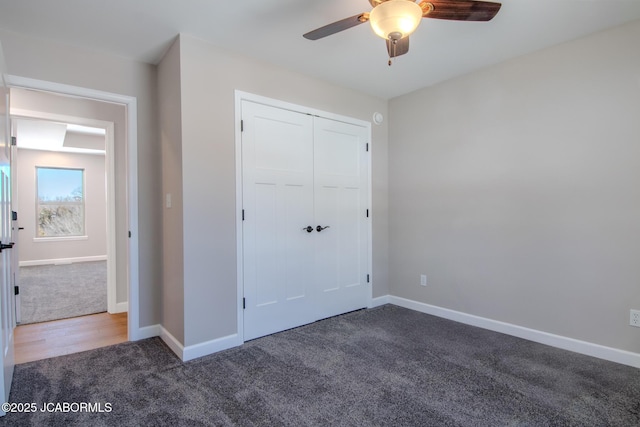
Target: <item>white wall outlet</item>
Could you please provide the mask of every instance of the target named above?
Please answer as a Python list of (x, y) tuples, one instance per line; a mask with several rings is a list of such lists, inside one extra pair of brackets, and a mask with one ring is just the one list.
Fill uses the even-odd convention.
[(630, 324), (631, 326), (640, 327), (640, 310), (632, 310), (634, 309), (630, 310)]
[(425, 274), (421, 274), (420, 277), (420, 282), (421, 286), (427, 286), (427, 276)]

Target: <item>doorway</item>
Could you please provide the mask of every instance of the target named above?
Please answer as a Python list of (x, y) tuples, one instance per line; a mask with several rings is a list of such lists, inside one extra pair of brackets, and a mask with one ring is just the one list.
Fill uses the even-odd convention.
[[(92, 110), (102, 122), (109, 121), (109, 115), (106, 111), (112, 106), (120, 109), (118, 119), (112, 121), (116, 121), (116, 128), (114, 133), (116, 144), (112, 158), (116, 165), (116, 184), (112, 186), (117, 203), (117, 212), (109, 226), (116, 231), (118, 236), (114, 245), (117, 258), (117, 270), (115, 274), (118, 291), (109, 296), (109, 306), (115, 305), (117, 311), (128, 311), (127, 322), (127, 335), (129, 340), (138, 340), (141, 334), (138, 324), (138, 235), (126, 230), (137, 230), (137, 159), (136, 102), (135, 98), (104, 92), (13, 76), (8, 76), (8, 82), (12, 90), (23, 89), (26, 93), (58, 97), (66, 107), (58, 111), (43, 108), (52, 106), (49, 102), (41, 102), (42, 111), (48, 111), (50, 120), (66, 121), (69, 116), (78, 117), (89, 120), (86, 115), (80, 114), (69, 104), (75, 101), (86, 102), (95, 102), (98, 107)], [(24, 106), (14, 102), (11, 113), (24, 116)]]
[[(21, 113), (30, 117), (12, 115), (12, 131), (16, 137), (13, 149), (12, 169), (14, 186), (13, 201), (18, 232), (16, 250), (19, 260), (18, 273), (17, 320), (20, 325), (57, 320), (108, 311), (114, 313), (119, 311), (107, 298), (116, 292), (117, 258), (113, 246), (115, 231), (108, 220), (115, 212), (112, 187), (113, 123), (92, 121), (92, 126), (87, 126), (88, 119), (70, 118), (65, 122), (45, 119), (50, 113), (23, 109)], [(11, 93), (19, 104), (28, 104), (18, 89)], [(43, 101), (42, 96), (32, 100)]]

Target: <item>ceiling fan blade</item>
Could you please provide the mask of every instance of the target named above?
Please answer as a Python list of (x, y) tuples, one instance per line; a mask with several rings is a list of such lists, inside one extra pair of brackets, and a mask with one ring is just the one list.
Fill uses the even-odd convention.
[[(425, 4), (424, 10), (428, 12), (423, 17), (448, 20), (473, 21), (489, 21), (497, 14), (501, 7), (501, 3), (483, 1), (467, 0), (429, 0), (421, 2), (421, 7)], [(429, 12), (429, 3), (434, 6)]]
[(362, 13), (357, 15), (337, 21), (304, 34), (303, 37), (310, 40), (317, 40), (342, 31), (361, 24), (369, 20), (369, 13)]
[(409, 49), (409, 37), (407, 36), (397, 41), (394, 46), (393, 42), (387, 39), (386, 42), (387, 50), (389, 54), (389, 58), (393, 58), (407, 53)]

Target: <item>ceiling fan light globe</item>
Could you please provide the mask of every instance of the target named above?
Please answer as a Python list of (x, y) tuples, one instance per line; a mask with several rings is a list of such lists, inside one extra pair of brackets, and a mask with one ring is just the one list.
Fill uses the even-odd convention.
[(369, 21), (374, 32), (382, 38), (388, 39), (392, 33), (400, 33), (403, 38), (413, 33), (418, 26), (422, 18), (423, 12), (421, 7), (412, 0), (388, 0), (378, 5), (370, 12)]

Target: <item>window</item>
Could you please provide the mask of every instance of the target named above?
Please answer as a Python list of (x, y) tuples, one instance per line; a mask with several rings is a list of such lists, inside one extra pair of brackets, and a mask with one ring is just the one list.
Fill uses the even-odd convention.
[(57, 237), (80, 236), (85, 235), (84, 170), (79, 169), (36, 167), (37, 206), (36, 219), (37, 237)]

